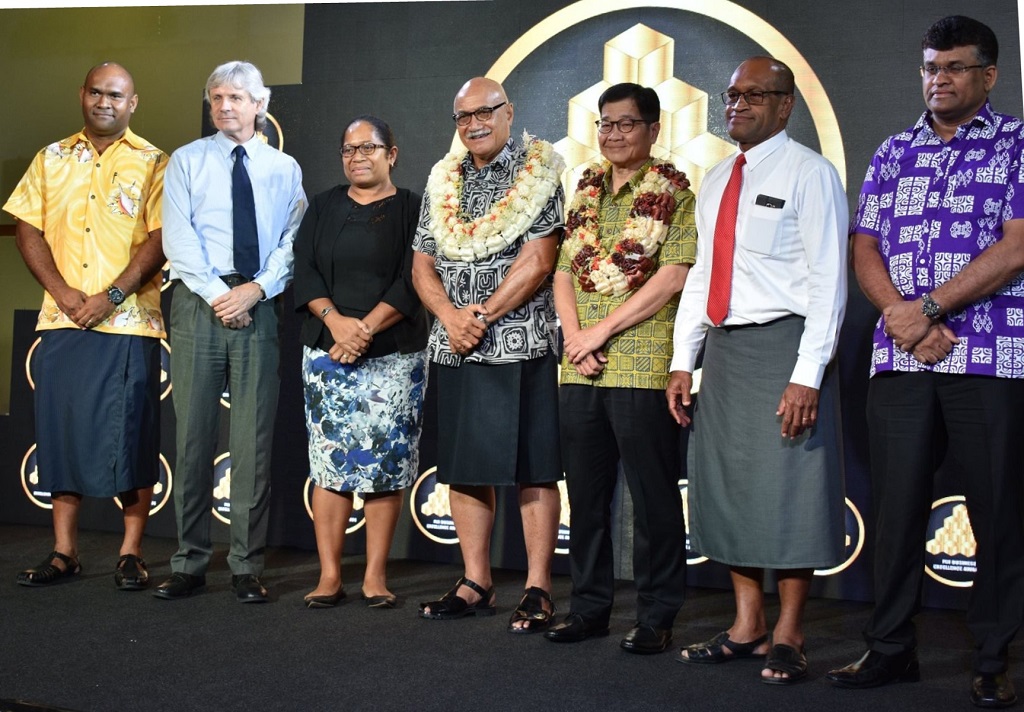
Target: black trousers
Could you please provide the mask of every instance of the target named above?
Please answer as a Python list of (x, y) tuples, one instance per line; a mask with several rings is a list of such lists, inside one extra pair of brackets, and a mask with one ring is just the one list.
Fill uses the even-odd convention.
[(915, 648), (916, 638), (912, 618), (919, 609), (924, 572), (925, 541), (936, 470), (947, 455), (964, 477), (962, 484), (977, 545), (977, 568), (966, 618), (976, 644), (975, 670), (982, 673), (1006, 671), (1007, 649), (1024, 617), (1024, 520), (1022, 516), (1022, 476), (1024, 468), (1024, 380), (924, 372), (875, 375), (870, 381), (867, 404), (873, 498), (876, 521), (875, 568), (875, 608), (864, 631), (869, 648), (888, 655)]
[(607, 623), (613, 603), (614, 569), (610, 511), (620, 459), (633, 503), (634, 519), (633, 577), (637, 588), (637, 621), (659, 628), (671, 628), (684, 599), (686, 576), (685, 539), (681, 498), (678, 483), (681, 473), (680, 429), (669, 414), (663, 391), (651, 389), (601, 388), (579, 385), (562, 385), (559, 390), (562, 454), (571, 513), (570, 567), (573, 584), (570, 610), (593, 622)]

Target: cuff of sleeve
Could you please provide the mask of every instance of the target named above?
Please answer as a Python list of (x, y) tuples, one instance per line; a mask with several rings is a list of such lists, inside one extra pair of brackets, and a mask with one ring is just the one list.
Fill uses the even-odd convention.
[(674, 354), (670, 364), (670, 372), (677, 371), (683, 371), (691, 373), (695, 370), (696, 353), (678, 352)]
[(826, 366), (799, 357), (789, 382), (813, 388), (819, 389), (823, 378)]
[(207, 303), (212, 305), (213, 301), (218, 297), (230, 291), (230, 289), (219, 277), (215, 277), (214, 279), (206, 283), (198, 293)]

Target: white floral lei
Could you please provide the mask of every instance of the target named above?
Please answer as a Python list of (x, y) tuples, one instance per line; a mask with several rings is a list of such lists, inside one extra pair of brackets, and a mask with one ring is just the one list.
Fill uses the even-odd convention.
[(674, 191), (688, 188), (689, 180), (670, 163), (653, 164), (632, 192), (632, 208), (613, 250), (604, 250), (598, 236), (598, 220), (604, 177), (609, 164), (593, 164), (584, 171), (567, 212), (565, 248), (571, 260), (571, 268), (583, 291), (600, 293), (607, 296), (620, 296), (640, 287), (647, 281), (655, 266), (654, 256), (667, 237), (669, 224), (676, 205)]
[(523, 142), (527, 149), (526, 161), (508, 191), (492, 205), (489, 213), (469, 221), (460, 211), (463, 182), (462, 164), (467, 152), (450, 152), (434, 166), (428, 179), (426, 190), (430, 203), (430, 229), (442, 254), (451, 259), (467, 262), (473, 262), (500, 252), (513, 243), (532, 226), (560, 185), (560, 176), (565, 167), (563, 159), (548, 142), (536, 139), (524, 131)]

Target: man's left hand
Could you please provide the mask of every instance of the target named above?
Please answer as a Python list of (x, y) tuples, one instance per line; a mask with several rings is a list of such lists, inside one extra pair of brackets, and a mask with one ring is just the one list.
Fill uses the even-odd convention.
[(782, 425), (781, 436), (794, 439), (815, 425), (817, 415), (819, 393), (818, 389), (790, 382), (787, 386), (780, 401), (776, 415), (782, 416)]
[(608, 339), (607, 335), (598, 325), (587, 328), (581, 329), (564, 337), (563, 350), (570, 362), (574, 364), (579, 364), (590, 354), (602, 351)]
[(79, 309), (75, 313), (73, 318), (76, 324), (83, 329), (90, 329), (99, 325), (113, 313), (115, 305), (111, 303), (105, 291), (87, 297)]
[(912, 301), (904, 301), (885, 308), (883, 312), (885, 333), (893, 338), (895, 345), (903, 351), (910, 352), (924, 338), (932, 324), (931, 320), (921, 312), (921, 299)]
[(211, 304), (216, 316), (220, 319), (224, 325), (230, 328), (239, 328), (231, 325), (238, 324), (240, 318), (243, 314), (247, 315), (250, 311), (262, 297), (262, 289), (258, 283), (250, 282), (234, 287), (226, 293), (216, 298)]

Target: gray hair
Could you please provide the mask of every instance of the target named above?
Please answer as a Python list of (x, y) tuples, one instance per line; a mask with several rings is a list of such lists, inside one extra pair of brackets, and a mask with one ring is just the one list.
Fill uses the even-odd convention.
[(210, 91), (216, 87), (229, 86), (239, 88), (249, 93), (253, 100), (262, 107), (257, 111), (256, 122), (256, 129), (261, 130), (266, 126), (266, 116), (270, 100), (271, 90), (264, 85), (261, 71), (254, 65), (245, 61), (232, 61), (220, 65), (210, 74), (205, 87), (205, 99), (210, 102)]

